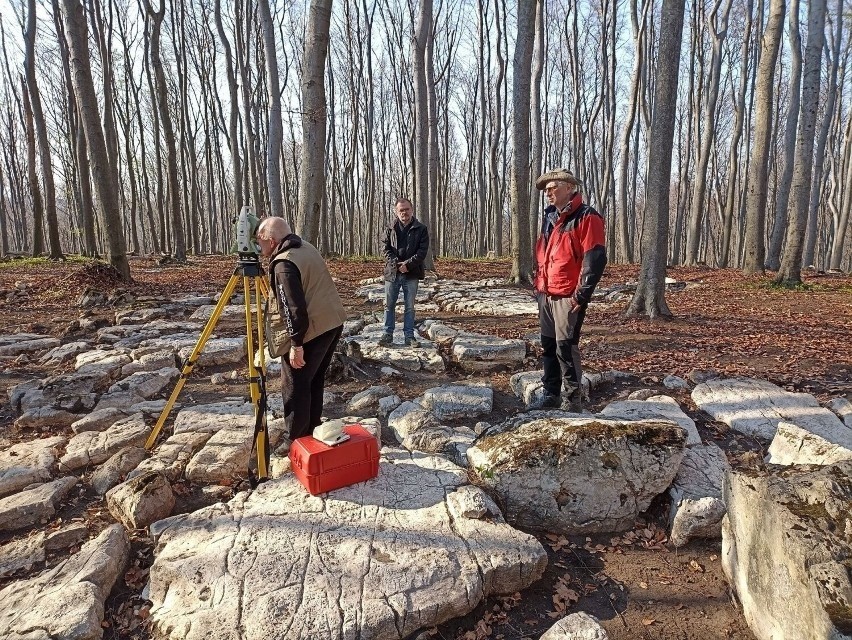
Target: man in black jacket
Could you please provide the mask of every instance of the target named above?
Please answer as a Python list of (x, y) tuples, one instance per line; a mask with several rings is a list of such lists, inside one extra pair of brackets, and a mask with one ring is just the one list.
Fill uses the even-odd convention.
[(395, 325), (395, 308), (401, 288), (403, 292), (405, 310), (403, 327), (406, 346), (419, 346), (414, 334), (414, 324), (415, 314), (414, 303), (420, 281), (426, 276), (423, 264), (429, 249), (429, 237), (427, 228), (415, 218), (411, 202), (405, 198), (399, 198), (395, 204), (396, 220), (393, 225), (387, 228), (384, 240), (384, 251), (386, 262), (384, 273), (386, 298), (384, 334), (380, 340), (381, 345), (392, 345)]

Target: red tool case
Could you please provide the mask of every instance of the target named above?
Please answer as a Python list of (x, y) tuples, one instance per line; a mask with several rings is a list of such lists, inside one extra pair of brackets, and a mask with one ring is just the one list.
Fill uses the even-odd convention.
[(351, 438), (335, 446), (327, 445), (311, 436), (304, 436), (293, 441), (289, 453), (292, 470), (300, 482), (313, 496), (364, 481), (377, 476), (379, 455), (377, 438), (359, 424), (353, 424), (344, 426), (344, 431)]

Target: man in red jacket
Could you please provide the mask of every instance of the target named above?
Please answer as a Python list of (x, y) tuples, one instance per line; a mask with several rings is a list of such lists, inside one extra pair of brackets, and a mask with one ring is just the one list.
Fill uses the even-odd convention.
[(580, 181), (567, 170), (561, 168), (550, 171), (537, 178), (536, 185), (539, 190), (544, 190), (548, 204), (544, 211), (541, 232), (535, 247), (536, 265), (535, 289), (538, 300), (544, 375), (542, 379), (545, 394), (535, 408), (558, 408), (579, 412), (582, 408), (581, 388), (582, 372), (578, 343), (587, 306), (607, 262), (605, 246), (604, 220), (598, 212), (583, 202)]

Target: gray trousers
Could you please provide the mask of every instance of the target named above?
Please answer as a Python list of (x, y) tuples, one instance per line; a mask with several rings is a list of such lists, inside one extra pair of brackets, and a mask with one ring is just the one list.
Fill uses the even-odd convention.
[(541, 342), (544, 352), (542, 358), (544, 370), (542, 380), (546, 393), (557, 396), (563, 392), (568, 396), (578, 397), (581, 388), (582, 372), (579, 344), (580, 333), (586, 310), (585, 305), (575, 312), (571, 312), (571, 302), (569, 298), (538, 293), (538, 298)]

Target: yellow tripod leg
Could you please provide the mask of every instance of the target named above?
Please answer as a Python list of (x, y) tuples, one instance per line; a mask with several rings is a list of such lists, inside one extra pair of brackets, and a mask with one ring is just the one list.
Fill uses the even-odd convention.
[(145, 444), (145, 448), (150, 451), (155, 444), (161, 430), (185, 383), (192, 371), (203, 348), (213, 331), (224, 308), (230, 299), (238, 280), (238, 276), (234, 273), (229, 280), (210, 318), (206, 324), (189, 358), (184, 362), (180, 377)]
[[(243, 283), (246, 327), (248, 364), (251, 400), (254, 406), (256, 425), (259, 419), (261, 428), (256, 428), (255, 444), (257, 451), (257, 470), (258, 480), (264, 480), (268, 478), (268, 472), (266, 461), (268, 444), (266, 436), (266, 408), (260, 406), (261, 394), (261, 381), (257, 370), (254, 364), (254, 337), (252, 327), (251, 289), (248, 276), (243, 276)], [(263, 349), (262, 341), (258, 348)], [(262, 327), (258, 331), (262, 336)], [(265, 372), (261, 368), (261, 375)]]

